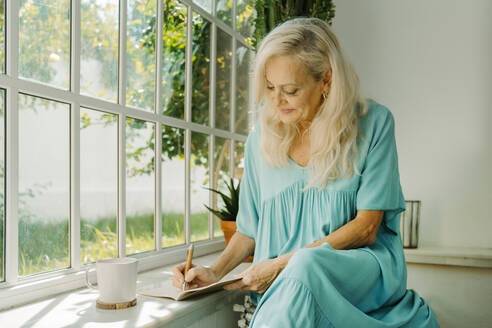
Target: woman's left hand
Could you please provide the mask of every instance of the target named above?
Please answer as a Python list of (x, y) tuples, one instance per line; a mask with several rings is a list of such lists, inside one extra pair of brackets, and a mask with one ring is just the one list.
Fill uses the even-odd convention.
[(263, 293), (268, 289), (282, 269), (278, 259), (272, 259), (252, 265), (247, 269), (234, 277), (243, 279), (224, 286), (224, 289), (231, 290), (254, 291), (252, 292)]

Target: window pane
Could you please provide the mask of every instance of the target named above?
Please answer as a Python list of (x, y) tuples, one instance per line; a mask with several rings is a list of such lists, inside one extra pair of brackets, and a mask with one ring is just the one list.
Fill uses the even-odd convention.
[(199, 133), (192, 133), (191, 144), (191, 175), (190, 173), (191, 184), (191, 242), (195, 241), (207, 239), (209, 238), (208, 222), (209, 212), (205, 207), (204, 204), (209, 205), (209, 191), (204, 188), (209, 188), (208, 156), (209, 138), (207, 135)]
[(70, 180), (70, 109), (69, 105), (21, 94), (19, 98), (19, 195), (18, 211), (19, 219), (19, 264), (18, 268), (20, 276), (56, 269), (69, 267), (69, 240)]
[(231, 24), (232, 26), (232, 4), (233, 0), (217, 0), (216, 9), (216, 14), (218, 18), (230, 26)]
[(193, 2), (197, 4), (199, 6), (205, 10), (209, 13), (211, 13), (212, 9), (212, 1), (214, 0), (193, 0)]
[(254, 0), (237, 0), (236, 28), (245, 38), (249, 38), (253, 35), (254, 29), (254, 20), (256, 17), (256, 12), (254, 9)]
[(192, 51), (193, 55), (192, 60), (192, 121), (198, 123), (209, 125), (209, 95), (210, 83), (209, 79), (210, 55), (210, 36), (211, 24), (201, 16), (193, 12), (193, 38)]
[(162, 206), (162, 247), (166, 247), (185, 243), (184, 225), (185, 215), (185, 168), (184, 145), (184, 130), (177, 128), (163, 126), (162, 127), (162, 148), (161, 169), (162, 185), (161, 192), (162, 196), (161, 200)]
[(234, 144), (234, 178), (236, 182), (240, 180), (242, 177), (244, 170), (244, 143), (239, 141), (235, 141)]
[(81, 93), (113, 102), (117, 102), (118, 80), (118, 0), (81, 0), (81, 42), (80, 55), (81, 64), (80, 89)]
[(126, 123), (126, 196), (126, 254), (132, 254), (155, 249), (154, 234), (154, 199), (155, 195), (154, 180), (154, 148), (155, 144), (154, 140), (155, 132), (153, 123), (143, 121), (135, 119), (127, 118)]
[(246, 135), (248, 134), (249, 114), (248, 115), (249, 105), (249, 68), (251, 51), (246, 48), (245, 46), (238, 42), (237, 41), (236, 63), (237, 61), (236, 86), (236, 93), (235, 91), (236, 103), (235, 128), (235, 132)]
[(177, 118), (184, 119), (185, 76), (186, 40), (187, 27), (186, 26), (187, 10), (185, 6), (181, 4), (176, 0), (166, 0), (166, 6), (164, 6), (163, 48), (162, 73), (162, 114)]
[(0, 89), (0, 281), (3, 281), (5, 279), (4, 274), (4, 249), (5, 213), (5, 146), (5, 90)]
[(20, 0), (19, 7), (19, 73), (21, 77), (32, 79), (64, 89), (69, 89), (70, 67), (70, 0), (40, 0), (34, 1)]
[(149, 111), (154, 111), (155, 77), (155, 50), (156, 28), (156, 0), (128, 0), (127, 40), (127, 68), (126, 99), (127, 105), (137, 107)]
[(240, 184), (241, 179), (244, 171), (244, 147), (246, 145), (242, 142), (238, 141), (234, 141), (233, 150), (234, 148), (234, 160), (233, 177), (234, 183), (235, 185)]
[(216, 101), (215, 126), (220, 129), (229, 130), (230, 124), (230, 109), (231, 105), (230, 101), (231, 91), (231, 76), (232, 54), (232, 37), (218, 28), (217, 33), (217, 52), (216, 75)]
[[(230, 184), (230, 151), (231, 147), (230, 140), (219, 137), (215, 137), (214, 164), (214, 177), (212, 185), (212, 189), (223, 191), (226, 195), (230, 194), (225, 183)], [(221, 197), (215, 193), (212, 193), (212, 208), (216, 209), (223, 209), (225, 205)], [(220, 219), (214, 216), (214, 237), (218, 237), (223, 235), (220, 225)]]
[(0, 73), (5, 73), (5, 30), (6, 32), (5, 25), (5, 0), (0, 0)]
[(81, 263), (93, 262), (105, 258), (118, 256), (117, 244), (117, 193), (118, 179), (117, 175), (118, 151), (118, 136), (117, 115), (81, 108), (80, 125), (80, 182), (81, 186), (80, 203), (80, 223)]

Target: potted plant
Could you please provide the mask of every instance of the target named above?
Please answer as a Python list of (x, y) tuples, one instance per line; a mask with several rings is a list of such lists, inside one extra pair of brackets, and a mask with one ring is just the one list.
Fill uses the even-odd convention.
[[(232, 177), (229, 184), (225, 183), (228, 190), (228, 194), (212, 188), (205, 188), (219, 195), (222, 199), (224, 203), (224, 207), (220, 209), (214, 209), (204, 204), (204, 206), (216, 216), (220, 219), (220, 225), (223, 232), (226, 244), (227, 245), (232, 237), (236, 230), (236, 219), (239, 207), (240, 180), (235, 187)], [(251, 255), (245, 262), (252, 262), (253, 258)]]

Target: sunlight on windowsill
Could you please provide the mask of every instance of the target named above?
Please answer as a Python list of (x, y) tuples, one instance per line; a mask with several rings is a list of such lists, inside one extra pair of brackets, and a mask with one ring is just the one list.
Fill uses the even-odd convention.
[[(155, 298), (137, 295), (137, 305), (131, 308), (116, 310), (103, 310), (96, 308), (96, 300), (98, 296), (98, 291), (85, 288), (65, 293), (43, 300), (0, 312), (0, 321), (3, 327), (22, 327), (35, 325), (37, 327), (63, 327), (67, 326), (86, 327), (100, 326), (109, 327), (156, 327), (166, 323), (182, 325), (186, 322), (186, 326), (192, 326), (194, 322), (200, 322), (208, 316), (212, 316), (214, 320), (221, 320), (221, 315), (225, 318), (233, 319), (232, 308), (232, 303), (241, 301), (243, 293), (239, 292), (223, 291), (193, 298), (189, 300), (178, 302), (166, 299)], [(169, 265), (138, 274), (137, 290), (150, 285), (158, 281), (170, 280), (173, 276)], [(197, 258), (194, 263), (204, 265), (211, 265), (220, 253), (215, 253)], [(249, 264), (244, 263), (234, 270), (237, 273), (245, 269)]]

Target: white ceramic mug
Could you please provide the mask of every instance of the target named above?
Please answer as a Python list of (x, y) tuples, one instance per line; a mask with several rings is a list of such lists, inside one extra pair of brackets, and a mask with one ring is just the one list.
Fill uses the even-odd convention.
[(96, 261), (97, 286), (92, 285), (89, 281), (88, 276), (90, 270), (86, 270), (86, 285), (90, 288), (99, 290), (100, 295), (99, 300), (100, 302), (113, 304), (129, 302), (136, 298), (137, 263), (137, 259), (133, 258), (113, 258)]

